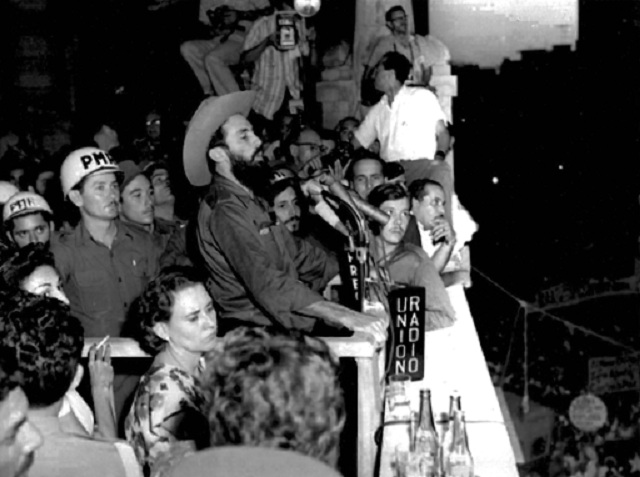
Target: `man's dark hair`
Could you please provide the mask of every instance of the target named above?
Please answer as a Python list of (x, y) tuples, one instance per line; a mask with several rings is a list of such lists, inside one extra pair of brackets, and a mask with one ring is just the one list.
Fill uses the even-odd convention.
[(11, 293), (15, 290), (21, 289), (23, 282), (40, 267), (45, 266), (49, 266), (55, 269), (55, 261), (53, 255), (49, 250), (47, 244), (33, 243), (19, 249), (9, 251), (0, 258), (2, 262), (0, 265), (0, 290)]
[(386, 70), (393, 70), (397, 80), (400, 84), (404, 84), (410, 75), (413, 66), (409, 60), (403, 55), (394, 51), (389, 51), (382, 56), (377, 65), (377, 67)]
[(407, 188), (400, 184), (393, 183), (389, 184), (382, 184), (375, 187), (370, 191), (368, 198), (368, 202), (376, 207), (380, 207), (385, 202), (391, 200), (396, 200), (409, 197)]
[(296, 196), (300, 197), (301, 193), (299, 189), (298, 182), (294, 179), (284, 179), (274, 183), (270, 186), (269, 191), (267, 198), (270, 206), (273, 206), (275, 201), (276, 197), (290, 187), (292, 187)]
[(421, 201), (427, 193), (426, 188), (428, 186), (434, 186), (443, 189), (442, 185), (439, 182), (426, 178), (414, 180), (409, 187), (409, 194), (411, 198), (416, 200)]
[(385, 179), (390, 180), (394, 179), (405, 174), (405, 168), (398, 162), (386, 162), (383, 169), (383, 172)]
[(338, 366), (327, 345), (322, 340), (273, 329), (240, 327), (228, 333), (221, 339), (220, 346), (208, 356), (203, 386), (208, 402), (206, 412), (210, 425), (212, 446), (243, 445), (293, 450), (335, 466), (338, 456), (340, 436), (345, 422), (344, 400), (337, 376)]
[(393, 13), (400, 11), (401, 12), (406, 14), (406, 13), (403, 7), (399, 5), (397, 5), (388, 9), (385, 14), (385, 21), (387, 22), (391, 22)]
[(22, 388), (32, 407), (47, 407), (59, 401), (69, 389), (74, 379), (84, 344), (84, 330), (79, 321), (71, 315), (69, 307), (55, 298), (42, 297), (19, 291), (13, 291), (0, 299), (0, 355), (13, 353), (23, 378)]
[(359, 162), (363, 160), (371, 160), (378, 161), (381, 166), (381, 170), (384, 171), (385, 161), (373, 152), (365, 148), (361, 148), (354, 153), (354, 157), (348, 165), (345, 170), (345, 179), (352, 183), (355, 177), (354, 174), (355, 165)]
[(139, 297), (133, 302), (128, 314), (127, 333), (132, 335), (138, 342), (142, 350), (152, 355), (156, 354), (162, 350), (165, 345), (166, 341), (157, 336), (154, 330), (154, 324), (162, 322), (168, 322), (171, 317), (175, 300), (175, 293), (198, 284), (203, 284), (204, 280), (195, 269), (187, 267), (180, 267), (176, 266), (167, 268), (161, 272), (159, 276), (150, 282)]

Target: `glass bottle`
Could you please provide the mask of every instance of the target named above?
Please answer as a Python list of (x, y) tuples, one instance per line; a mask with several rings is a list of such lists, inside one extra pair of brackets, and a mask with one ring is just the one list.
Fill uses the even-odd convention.
[(451, 442), (446, 453), (445, 461), (443, 463), (443, 474), (447, 477), (474, 477), (473, 464), (473, 460), (469, 449), (465, 423), (464, 412), (455, 408), (453, 417)]
[(453, 418), (455, 410), (460, 408), (461, 402), (460, 398), (456, 393), (450, 396), (449, 412), (443, 425), (444, 429), (441, 442), (440, 451), (440, 456), (441, 474), (445, 476), (444, 464), (447, 458), (449, 450), (451, 446), (453, 434)]
[(439, 444), (437, 432), (435, 427), (431, 403), (431, 393), (429, 389), (420, 390), (420, 407), (418, 423), (414, 438), (414, 448), (419, 460), (419, 475), (422, 477), (437, 477), (439, 473)]

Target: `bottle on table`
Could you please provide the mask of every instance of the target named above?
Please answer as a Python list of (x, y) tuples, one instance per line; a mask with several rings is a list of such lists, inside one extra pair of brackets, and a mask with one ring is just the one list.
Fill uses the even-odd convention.
[(442, 464), (442, 474), (446, 477), (474, 477), (473, 463), (473, 459), (469, 448), (464, 413), (461, 409), (460, 396), (452, 397), (452, 407), (450, 417), (449, 429), (447, 431), (447, 435), (443, 441)]
[(418, 422), (413, 439), (413, 451), (418, 457), (419, 473), (420, 477), (437, 477), (439, 474), (439, 442), (437, 432), (435, 427), (431, 402), (431, 392), (427, 389), (420, 390), (420, 408)]

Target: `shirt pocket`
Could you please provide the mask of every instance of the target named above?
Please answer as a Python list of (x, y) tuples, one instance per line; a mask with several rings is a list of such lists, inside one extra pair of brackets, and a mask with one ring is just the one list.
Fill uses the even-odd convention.
[(111, 285), (109, 275), (103, 270), (96, 269), (76, 272), (75, 276), (77, 283), (80, 296), (80, 301), (83, 311), (92, 318), (97, 319), (99, 314), (103, 314), (112, 308), (111, 302), (118, 299), (113, 296), (113, 283)]

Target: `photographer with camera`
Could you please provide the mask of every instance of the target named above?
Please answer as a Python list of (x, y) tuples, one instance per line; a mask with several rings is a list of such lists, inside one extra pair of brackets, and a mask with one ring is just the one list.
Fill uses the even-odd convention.
[(252, 111), (252, 123), (261, 129), (274, 119), (275, 113), (287, 111), (293, 112), (302, 105), (302, 91), (303, 87), (301, 61), (301, 57), (310, 56), (312, 44), (315, 40), (315, 29), (306, 27), (302, 18), (294, 9), (293, 0), (271, 0), (271, 4), (275, 11), (272, 15), (266, 16), (257, 20), (247, 34), (241, 62), (255, 65), (252, 80), (252, 90), (256, 90), (256, 97)]
[(268, 15), (272, 10), (267, 0), (200, 0), (200, 21), (205, 25), (210, 33), (210, 38), (191, 40), (183, 43), (180, 48), (182, 56), (192, 69), (206, 97), (215, 94), (219, 96), (240, 90), (233, 72), (230, 67), (239, 65), (245, 37), (254, 20), (264, 15)]

